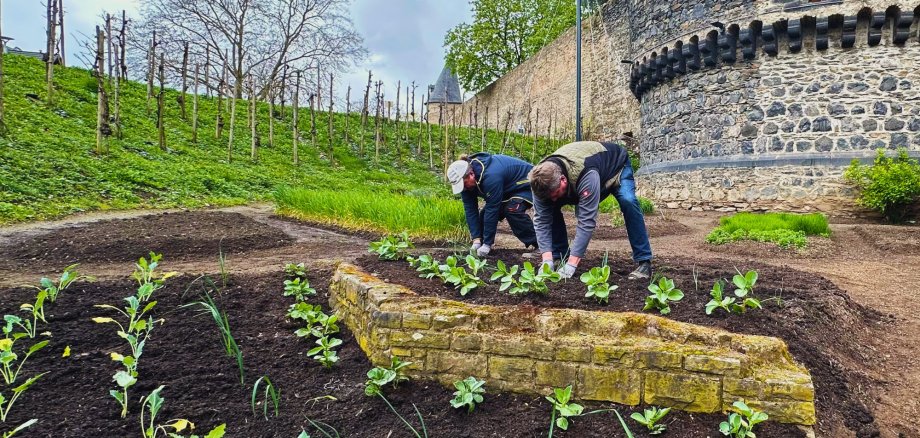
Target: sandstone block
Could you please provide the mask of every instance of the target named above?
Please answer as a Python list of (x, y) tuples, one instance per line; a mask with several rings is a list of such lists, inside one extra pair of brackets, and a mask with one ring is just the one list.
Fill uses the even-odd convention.
[(491, 356), (488, 361), (489, 377), (510, 382), (527, 382), (532, 385), (535, 361), (530, 359), (496, 356)]
[(693, 412), (718, 412), (722, 406), (721, 388), (720, 379), (701, 375), (679, 374), (655, 371), (646, 371), (644, 378), (644, 393), (643, 401), (649, 404), (681, 407), (682, 410)]
[(687, 370), (727, 376), (740, 377), (741, 373), (741, 363), (740, 359), (728, 357), (722, 357), (703, 355), (687, 355), (684, 360), (684, 368)]
[(576, 394), (579, 398), (589, 400), (612, 401), (618, 403), (630, 405), (637, 405), (641, 402), (642, 376), (640, 371), (608, 367), (587, 366), (580, 369)]
[(413, 347), (419, 347), (441, 349), (447, 349), (450, 344), (450, 337), (448, 334), (433, 332), (411, 331), (394, 331), (390, 333), (389, 339), (392, 346)]

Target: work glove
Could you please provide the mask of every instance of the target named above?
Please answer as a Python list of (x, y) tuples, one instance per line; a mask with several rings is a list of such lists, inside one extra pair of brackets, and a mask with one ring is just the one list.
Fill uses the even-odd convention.
[(562, 279), (570, 279), (574, 275), (576, 270), (576, 266), (566, 263), (563, 267), (559, 269), (558, 273)]
[(484, 257), (488, 255), (491, 249), (489, 245), (481, 245), (476, 251), (478, 256), (480, 257)]
[(480, 241), (476, 241), (471, 245), (470, 250), (471, 252), (479, 250), (482, 245)]
[(544, 267), (548, 267), (550, 273), (553, 269), (553, 261), (551, 260), (543, 260), (539, 268), (539, 269), (538, 273), (542, 273), (544, 271)]

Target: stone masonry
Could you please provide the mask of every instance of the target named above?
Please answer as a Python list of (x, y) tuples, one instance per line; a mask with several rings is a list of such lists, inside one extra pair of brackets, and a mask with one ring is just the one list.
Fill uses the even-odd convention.
[(727, 410), (734, 401), (741, 400), (767, 412), (773, 420), (805, 425), (815, 424), (814, 388), (808, 371), (792, 359), (784, 342), (776, 338), (736, 334), (674, 321), (649, 314), (600, 312), (560, 309), (531, 309), (474, 305), (449, 300), (421, 297), (404, 287), (392, 285), (364, 273), (353, 265), (341, 264), (330, 285), (330, 304), (353, 334), (373, 364), (388, 365), (393, 355), (412, 362), (410, 375), (414, 378), (435, 380), (447, 385), (471, 375), (485, 380), (490, 388), (533, 394), (548, 394), (552, 388), (573, 385), (576, 399), (609, 401), (630, 405), (646, 403), (694, 412), (718, 412)]

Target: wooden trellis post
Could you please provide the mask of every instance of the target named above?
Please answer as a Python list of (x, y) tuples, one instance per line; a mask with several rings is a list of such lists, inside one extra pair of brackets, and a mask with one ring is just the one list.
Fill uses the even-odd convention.
[(237, 81), (234, 86), (234, 92), (229, 96), (230, 102), (230, 122), (228, 138), (228, 149), (227, 151), (228, 163), (232, 162), (232, 157), (234, 134), (235, 129), (236, 113), (237, 96), (236, 90), (240, 85), (237, 78)]
[(106, 136), (110, 133), (110, 129), (108, 125), (108, 116), (105, 83), (105, 35), (100, 27), (96, 25), (96, 40), (97, 44), (96, 55), (97, 96), (97, 118), (96, 141), (96, 154), (103, 154), (107, 149), (104, 144)]
[(333, 86), (334, 78), (333, 73), (330, 73), (329, 92), (328, 123), (329, 151), (329, 156), (330, 162), (333, 166), (335, 163), (334, 153), (333, 124), (333, 103), (334, 105)]
[(148, 66), (147, 89), (146, 110), (148, 117), (150, 113), (150, 101), (153, 97), (153, 91), (154, 77), (156, 73), (156, 48), (157, 44), (156, 37), (156, 29), (153, 33), (148, 55)]
[(258, 144), (259, 142), (257, 130), (257, 103), (255, 89), (255, 78), (250, 74), (249, 81), (249, 95), (250, 93), (249, 117), (251, 132), (251, 160), (256, 161), (258, 157), (257, 150)]
[(227, 85), (226, 81), (227, 77), (227, 66), (225, 62), (222, 62), (222, 71), (216, 92), (216, 99), (215, 112), (216, 116), (215, 131), (215, 138), (218, 139), (222, 136), (223, 122), (223, 90)]
[(199, 80), (200, 66), (197, 62), (195, 66), (193, 84), (193, 103), (192, 126), (192, 141), (197, 143), (198, 139), (197, 132), (198, 134), (198, 112), (199, 90)]
[(299, 70), (296, 74), (296, 78), (293, 101), (292, 103), (293, 109), (292, 119), (293, 131), (293, 162), (295, 166), (299, 164), (298, 144), (299, 138), (299, 123), (298, 114), (299, 100), (300, 78), (300, 74)]
[(186, 93), (188, 89), (187, 84), (187, 78), (189, 43), (185, 41), (184, 46), (181, 70), (181, 89), (179, 95), (180, 112), (182, 120), (187, 120), (186, 103)]
[(163, 57), (163, 53), (161, 53), (158, 69), (159, 84), (160, 86), (157, 98), (157, 122), (159, 146), (161, 150), (165, 151), (167, 150), (165, 134), (165, 83), (165, 65)]
[(365, 91), (364, 96), (361, 118), (361, 132), (359, 142), (359, 152), (363, 158), (365, 152), (364, 148), (365, 138), (365, 132), (367, 120), (369, 116), (369, 94), (371, 86), (372, 74), (371, 70), (368, 73), (368, 80)]
[(382, 82), (378, 81), (376, 84), (375, 95), (376, 95), (375, 106), (375, 163), (379, 163), (380, 135), (380, 114), (382, 109), (381, 94), (380, 90)]
[(347, 89), (346, 96), (346, 107), (344, 125), (344, 143), (347, 147), (349, 144), (349, 134), (348, 129), (350, 114), (350, 98), (351, 86), (349, 85)]
[(49, 107), (53, 105), (53, 77), (57, 35), (57, 19), (59, 2), (56, 0), (47, 0), (47, 37), (46, 68), (47, 104)]

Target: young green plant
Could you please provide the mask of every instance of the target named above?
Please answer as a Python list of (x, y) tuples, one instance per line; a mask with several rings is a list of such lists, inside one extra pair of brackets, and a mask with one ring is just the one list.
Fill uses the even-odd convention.
[(24, 365), (30, 356), (48, 345), (49, 341), (45, 340), (32, 345), (28, 350), (23, 358), (16, 364), (19, 357), (13, 350), (16, 337), (0, 339), (0, 373), (7, 385), (12, 385), (16, 380)]
[(515, 277), (519, 270), (519, 266), (515, 265), (508, 269), (503, 261), (498, 261), (496, 272), (491, 276), (491, 280), (501, 279), (500, 291), (507, 290), (510, 295), (521, 295), (531, 293), (537, 293), (545, 295), (548, 291), (547, 280), (555, 283), (561, 280), (560, 274), (545, 266), (538, 273), (530, 262), (524, 262), (523, 266), (517, 279)]
[(280, 390), (275, 387), (268, 376), (261, 376), (254, 384), (251, 399), (251, 403), (253, 415), (256, 415), (257, 398), (261, 384), (265, 383), (262, 400), (263, 410), (263, 415), (266, 420), (268, 419), (269, 402), (271, 402), (274, 412), (275, 417), (279, 416), (280, 394)]
[(15, 428), (7, 432), (3, 433), (2, 438), (12, 438), (16, 434), (21, 431), (35, 424), (39, 420), (35, 419), (31, 419), (21, 424)]
[(206, 288), (202, 295), (202, 300), (186, 304), (180, 307), (201, 307), (202, 313), (210, 315), (217, 326), (226, 355), (234, 359), (238, 368), (241, 384), (245, 384), (245, 370), (242, 351), (231, 332), (228, 316), (225, 311), (220, 310)]
[(291, 280), (284, 280), (284, 289), (283, 296), (293, 296), (298, 301), (303, 301), (307, 295), (311, 296), (316, 295), (316, 290), (310, 286), (309, 281), (305, 278), (298, 277)]
[(328, 336), (324, 336), (316, 340), (317, 347), (315, 347), (308, 351), (308, 355), (315, 360), (319, 361), (324, 367), (329, 368), (339, 360), (336, 351), (333, 349), (343, 344), (342, 340)]
[(40, 378), (48, 372), (44, 372), (28, 379), (22, 384), (12, 389), (13, 395), (8, 399), (0, 392), (0, 421), (5, 422), (10, 411), (17, 400), (20, 396)]
[(292, 278), (297, 278), (306, 279), (307, 274), (306, 271), (305, 263), (301, 262), (296, 264), (293, 263), (289, 263), (284, 266), (284, 271), (286, 276)]
[(427, 430), (422, 416), (417, 407), (413, 404), (414, 409), (421, 424), (421, 432), (409, 423), (392, 405), (384, 395), (383, 389), (386, 385), (391, 383), (395, 386), (397, 384), (398, 372), (390, 368), (379, 367), (375, 367), (367, 372), (368, 379), (365, 384), (365, 394), (369, 396), (377, 396), (381, 398), (395, 415), (396, 415), (416, 438), (428, 438)]
[(734, 438), (755, 438), (754, 429), (756, 425), (765, 421), (768, 419), (768, 415), (764, 413), (751, 408), (743, 401), (735, 401), (732, 406), (739, 412), (733, 412), (729, 414), (727, 421), (723, 421), (719, 426), (720, 432), (724, 435)]
[[(192, 422), (186, 419), (179, 418), (170, 420), (163, 424), (156, 424), (156, 417), (161, 409), (165, 400), (159, 393), (165, 388), (162, 385), (155, 389), (146, 397), (142, 397), (140, 401), (141, 407), (140, 418), (140, 422), (143, 438), (156, 438), (162, 432), (164, 436), (172, 438), (201, 438), (197, 435), (191, 435), (187, 437), (179, 434), (187, 429), (192, 431), (195, 426)], [(224, 437), (226, 425), (221, 424), (210, 431), (204, 438), (220, 438)], [(149, 419), (145, 418), (145, 413), (149, 413)]]
[(652, 407), (650, 408), (644, 409), (643, 413), (634, 413), (630, 416), (633, 420), (642, 425), (646, 426), (650, 435), (657, 435), (667, 431), (667, 426), (659, 422), (670, 412), (670, 408), (660, 409), (656, 407)]
[(420, 273), (419, 277), (430, 279), (437, 277), (443, 279), (440, 268), (441, 264), (430, 255), (424, 254), (426, 255), (421, 255), (417, 258), (413, 257), (407, 257), (407, 260), (412, 267), (416, 268), (416, 271)]
[(665, 277), (660, 277), (658, 284), (653, 283), (648, 286), (648, 290), (652, 293), (646, 298), (643, 310), (657, 309), (663, 315), (669, 314), (671, 310), (668, 302), (676, 302), (681, 300), (684, 296), (683, 292), (675, 287), (674, 281)]
[(452, 394), (455, 396), (450, 402), (454, 408), (461, 408), (467, 405), (468, 413), (472, 413), (475, 409), (476, 405), (483, 402), (483, 396), (485, 389), (483, 388), (485, 381), (477, 379), (471, 376), (463, 380), (458, 380), (453, 383), (457, 390)]
[(406, 258), (408, 254), (408, 250), (415, 247), (410, 240), (406, 231), (396, 235), (388, 235), (377, 241), (371, 242), (369, 246), (369, 252), (377, 254), (379, 259), (386, 260), (401, 260)]
[(594, 297), (598, 303), (608, 303), (610, 293), (619, 288), (617, 285), (609, 285), (608, 281), (610, 273), (610, 267), (606, 265), (599, 267), (595, 267), (584, 273), (580, 276), (580, 280), (587, 285), (587, 292), (585, 297)]
[(78, 264), (74, 264), (66, 267), (56, 283), (52, 280), (48, 278), (41, 278), (40, 282), (40, 286), (35, 288), (43, 290), (47, 293), (47, 298), (49, 302), (55, 302), (60, 293), (67, 289), (73, 282), (80, 280), (86, 280), (91, 279), (91, 277), (79, 274), (76, 270)]
[(553, 395), (544, 397), (553, 405), (549, 436), (551, 437), (554, 425), (562, 430), (567, 430), (569, 426), (569, 418), (581, 415), (583, 411), (583, 406), (575, 403), (570, 402), (572, 393), (572, 384), (564, 388), (554, 388)]
[(455, 289), (459, 289), (461, 296), (465, 296), (472, 290), (484, 284), (483, 280), (479, 278), (476, 274), (485, 265), (485, 261), (480, 261), (471, 255), (466, 258), (467, 265), (473, 269), (473, 273), (468, 272), (464, 267), (458, 265), (458, 261), (456, 257), (452, 256), (447, 257), (444, 264), (439, 267), (441, 274), (440, 276), (444, 282), (455, 286)]

